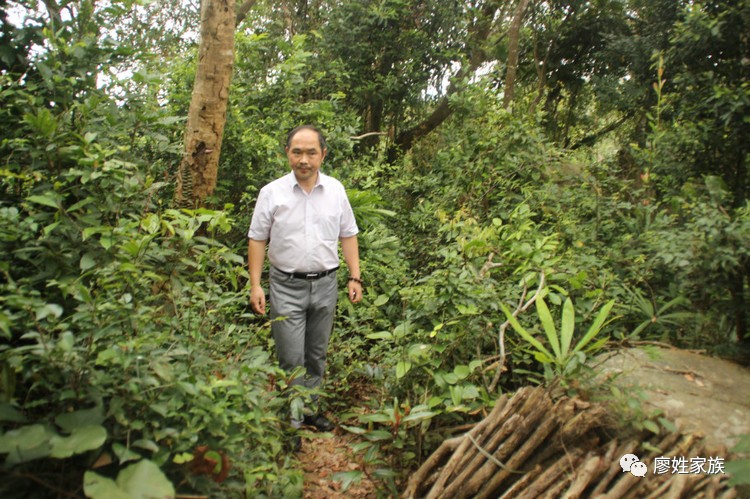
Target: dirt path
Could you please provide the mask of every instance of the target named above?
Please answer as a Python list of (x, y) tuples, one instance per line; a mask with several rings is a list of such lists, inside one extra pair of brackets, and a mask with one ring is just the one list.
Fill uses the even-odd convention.
[(375, 484), (364, 474), (360, 481), (350, 485), (346, 491), (342, 491), (342, 484), (334, 479), (335, 474), (340, 472), (363, 471), (363, 466), (358, 457), (354, 455), (349, 446), (354, 440), (354, 436), (340, 429), (336, 429), (333, 433), (302, 439), (302, 448), (298, 455), (304, 471), (304, 499), (336, 499), (340, 498), (355, 499), (373, 498), (377, 497)]

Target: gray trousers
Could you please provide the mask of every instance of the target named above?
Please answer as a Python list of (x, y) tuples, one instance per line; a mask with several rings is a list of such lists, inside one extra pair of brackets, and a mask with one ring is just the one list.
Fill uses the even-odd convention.
[(304, 367), (306, 371), (305, 376), (294, 380), (291, 384), (301, 384), (309, 388), (319, 387), (323, 380), (328, 343), (332, 329), (338, 294), (337, 278), (335, 272), (319, 279), (309, 280), (295, 278), (270, 267), (270, 297), (271, 319), (282, 317), (285, 319), (272, 322), (271, 327), (276, 346), (276, 352), (280, 367), (286, 371), (290, 371), (298, 367)]

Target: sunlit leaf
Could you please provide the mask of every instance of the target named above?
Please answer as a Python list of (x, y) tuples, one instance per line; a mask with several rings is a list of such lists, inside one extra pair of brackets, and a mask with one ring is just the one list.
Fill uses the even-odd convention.
[(540, 353), (547, 359), (553, 359), (553, 355), (537, 340), (525, 330), (504, 304), (500, 304), (503, 311), (516, 332), (525, 340), (533, 346)]
[(549, 342), (558, 360), (562, 358), (559, 341), (557, 333), (552, 316), (543, 298), (539, 297), (536, 301), (536, 306), (538, 315)]
[(560, 342), (561, 358), (566, 358), (570, 351), (570, 347), (575, 327), (575, 310), (572, 302), (570, 298), (567, 298), (563, 304), (562, 317), (560, 336)]
[(600, 309), (594, 321), (584, 336), (575, 347), (575, 351), (579, 351), (585, 347), (601, 330), (615, 302), (611, 300)]
[(396, 375), (398, 379), (402, 378), (408, 373), (412, 366), (411, 362), (402, 360), (397, 363), (396, 370)]

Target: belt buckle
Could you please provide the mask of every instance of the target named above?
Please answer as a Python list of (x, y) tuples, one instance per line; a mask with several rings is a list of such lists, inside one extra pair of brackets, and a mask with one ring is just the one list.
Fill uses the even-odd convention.
[(321, 273), (319, 272), (311, 272), (313, 273), (308, 273), (305, 275), (305, 279), (315, 279), (319, 277)]

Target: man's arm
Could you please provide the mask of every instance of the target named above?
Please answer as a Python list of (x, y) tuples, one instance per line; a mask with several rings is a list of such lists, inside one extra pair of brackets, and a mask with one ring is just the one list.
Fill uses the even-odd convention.
[(359, 303), (362, 299), (362, 291), (361, 276), (357, 235), (349, 237), (344, 237), (340, 238), (342, 251), (346, 265), (348, 266), (350, 276), (358, 281), (348, 280), (348, 297), (352, 303)]
[(250, 303), (252, 308), (256, 313), (265, 314), (266, 310), (265, 293), (261, 285), (261, 278), (264, 260), (265, 258), (266, 240), (258, 240), (248, 239), (248, 264), (250, 276), (250, 283), (251, 287), (250, 294)]

